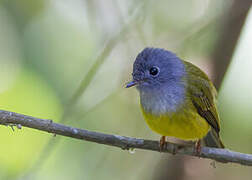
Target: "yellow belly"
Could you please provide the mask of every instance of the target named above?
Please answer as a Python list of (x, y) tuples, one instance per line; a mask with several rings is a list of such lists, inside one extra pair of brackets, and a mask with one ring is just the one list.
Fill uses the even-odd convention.
[(177, 138), (184, 140), (198, 140), (203, 138), (208, 132), (210, 128), (209, 124), (194, 110), (189, 109), (185, 110), (182, 110), (178, 112), (170, 113), (159, 115), (159, 116), (144, 112), (144, 108), (141, 108), (145, 119), (149, 127), (154, 131), (159, 134), (163, 136), (169, 136)]

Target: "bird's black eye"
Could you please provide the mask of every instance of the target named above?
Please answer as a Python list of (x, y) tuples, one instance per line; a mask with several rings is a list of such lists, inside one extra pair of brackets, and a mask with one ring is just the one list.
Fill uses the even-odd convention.
[(154, 66), (150, 68), (149, 73), (153, 76), (157, 76), (158, 75), (160, 70), (159, 69), (158, 67)]

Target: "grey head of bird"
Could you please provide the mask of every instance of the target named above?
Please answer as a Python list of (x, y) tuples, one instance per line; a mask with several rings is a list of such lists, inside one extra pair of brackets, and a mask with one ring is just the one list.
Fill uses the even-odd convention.
[(134, 80), (127, 84), (126, 88), (136, 86), (140, 93), (141, 103), (143, 107), (146, 111), (151, 111), (158, 114), (164, 112), (175, 111), (178, 105), (183, 101), (185, 94), (185, 85), (181, 79), (186, 76), (186, 72), (185, 67), (182, 60), (181, 60), (173, 53), (169, 51), (163, 49), (157, 48), (146, 48), (138, 54), (134, 63), (132, 76)]

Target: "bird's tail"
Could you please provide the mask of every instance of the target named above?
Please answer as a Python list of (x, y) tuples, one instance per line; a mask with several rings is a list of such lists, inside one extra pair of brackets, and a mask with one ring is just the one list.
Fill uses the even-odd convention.
[(211, 129), (203, 140), (206, 146), (210, 147), (219, 148), (225, 148), (225, 147), (216, 131), (213, 129)]

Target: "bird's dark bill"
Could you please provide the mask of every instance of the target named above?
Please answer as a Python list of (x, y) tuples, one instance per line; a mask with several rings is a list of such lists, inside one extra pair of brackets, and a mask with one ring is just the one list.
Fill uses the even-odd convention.
[(132, 81), (128, 83), (127, 82), (126, 88), (129, 88), (138, 84), (137, 83), (136, 81)]

